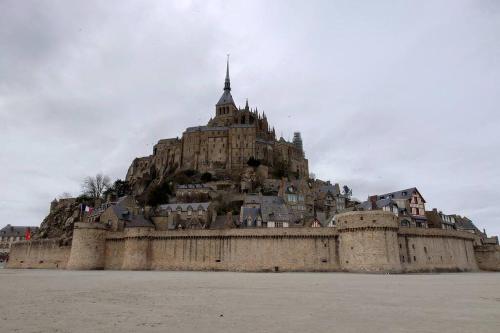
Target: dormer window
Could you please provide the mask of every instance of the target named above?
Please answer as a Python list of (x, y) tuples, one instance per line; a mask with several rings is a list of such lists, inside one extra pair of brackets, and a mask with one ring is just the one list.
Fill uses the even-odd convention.
[(404, 190), (402, 193), (403, 196), (406, 196), (407, 194), (406, 190), (405, 192)]

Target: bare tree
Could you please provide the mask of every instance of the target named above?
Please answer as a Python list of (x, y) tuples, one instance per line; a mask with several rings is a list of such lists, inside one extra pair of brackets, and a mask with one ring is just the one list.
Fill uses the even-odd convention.
[(67, 192), (64, 192), (62, 193), (58, 196), (59, 201), (61, 199), (67, 199), (72, 197), (71, 193)]
[(82, 185), (82, 189), (84, 194), (89, 196), (95, 199), (101, 198), (105, 190), (111, 186), (109, 177), (100, 173), (93, 177), (89, 176), (84, 179)]

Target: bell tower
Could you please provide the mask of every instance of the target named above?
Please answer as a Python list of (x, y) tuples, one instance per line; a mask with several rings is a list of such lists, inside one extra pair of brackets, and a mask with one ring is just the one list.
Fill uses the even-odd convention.
[(215, 122), (219, 125), (228, 125), (228, 120), (232, 118), (233, 114), (237, 109), (231, 94), (231, 89), (229, 71), (229, 56), (228, 54), (226, 70), (226, 75), (224, 85), (223, 93), (216, 105), (216, 116), (214, 120), (222, 120)]

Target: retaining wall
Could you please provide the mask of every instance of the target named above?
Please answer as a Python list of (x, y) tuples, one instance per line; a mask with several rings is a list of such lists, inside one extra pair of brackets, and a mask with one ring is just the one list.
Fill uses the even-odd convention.
[(12, 244), (10, 251), (9, 260), (6, 267), (11, 268), (66, 268), (70, 253), (71, 247), (62, 245), (59, 239), (47, 239), (45, 240), (37, 240), (16, 242)]

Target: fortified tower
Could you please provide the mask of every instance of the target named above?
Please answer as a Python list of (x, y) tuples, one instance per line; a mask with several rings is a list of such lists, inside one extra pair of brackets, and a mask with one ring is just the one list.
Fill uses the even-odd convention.
[(69, 260), (67, 265), (67, 269), (80, 270), (93, 270), (104, 269), (105, 263), (105, 239), (107, 228), (104, 224), (96, 223), (76, 222), (74, 226), (73, 238)]
[(340, 264), (343, 270), (351, 272), (380, 272), (397, 273), (402, 272), (402, 268), (399, 257), (398, 238), (397, 234), (399, 226), (397, 218), (395, 215), (389, 212), (375, 211), (357, 211), (344, 213), (337, 215), (337, 227), (339, 234), (339, 258)]

